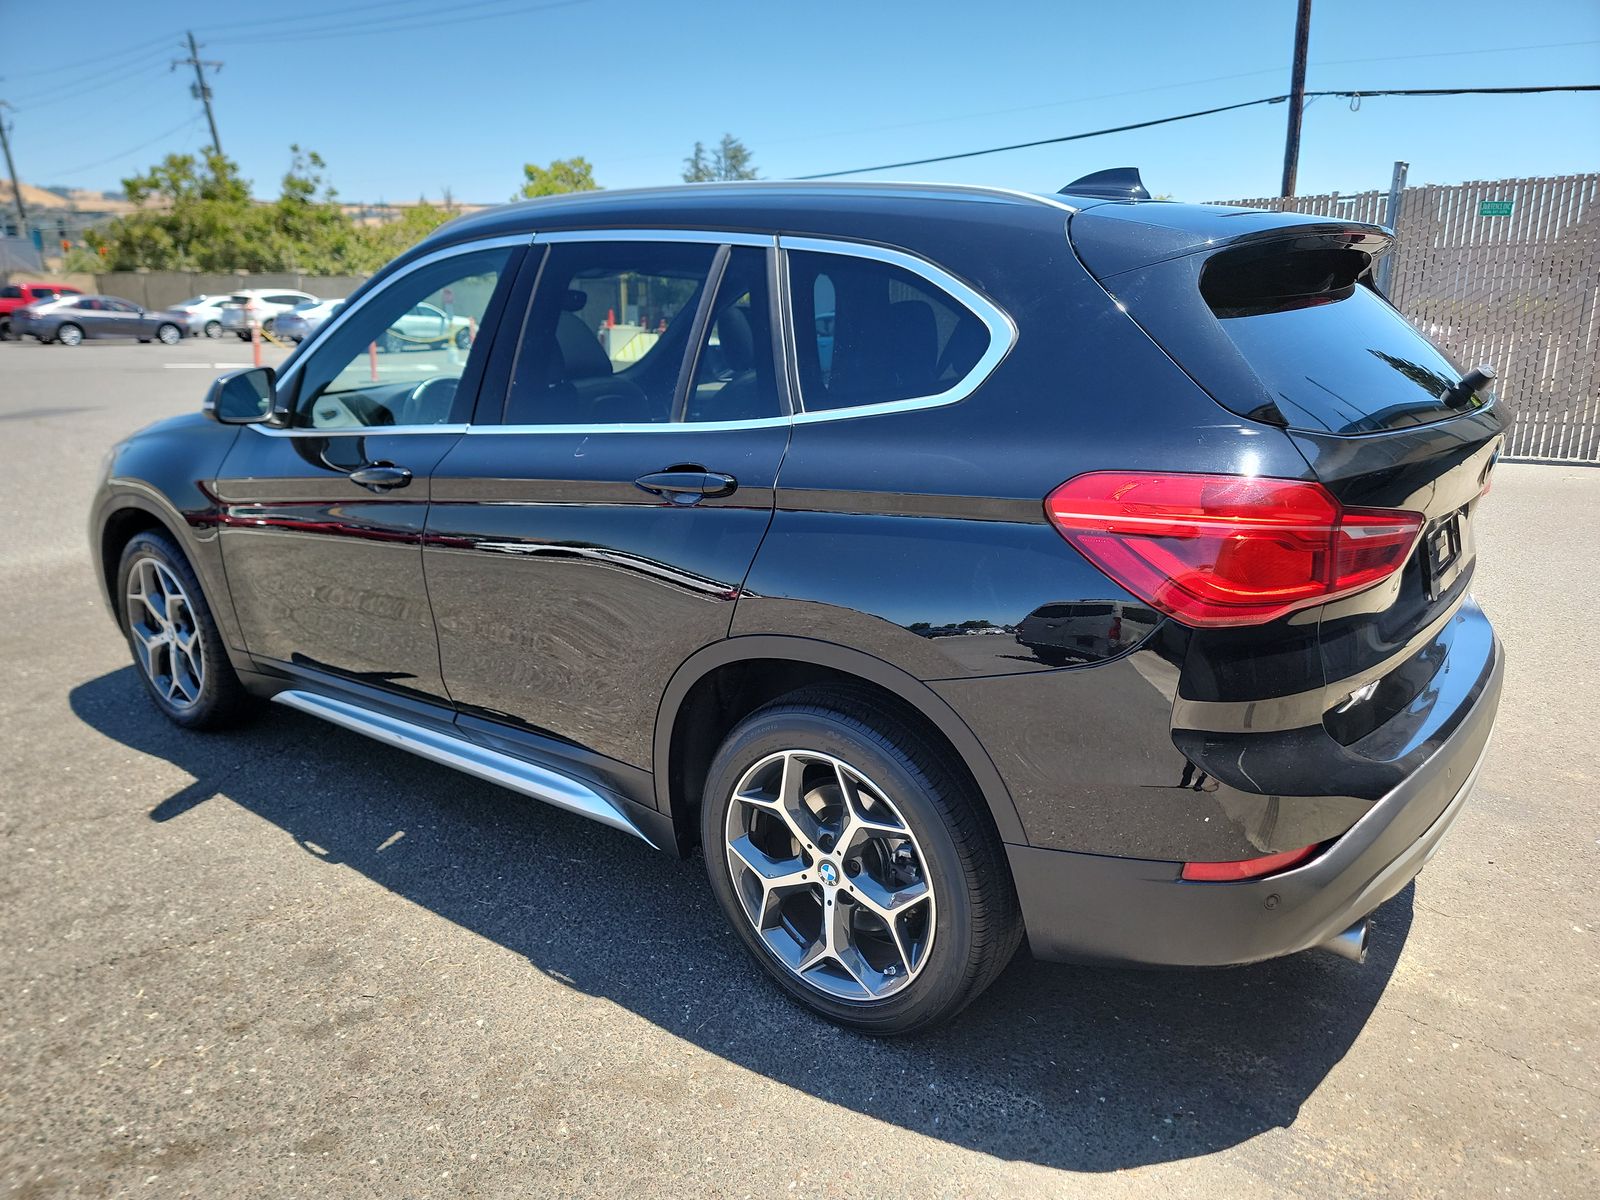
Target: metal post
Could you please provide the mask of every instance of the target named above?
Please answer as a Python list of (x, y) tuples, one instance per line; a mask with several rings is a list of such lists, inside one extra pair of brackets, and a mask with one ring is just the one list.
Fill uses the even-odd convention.
[(23, 239), (27, 239), (27, 220), (25, 207), (20, 188), (20, 184), (14, 164), (9, 143), (9, 133), (4, 116), (4, 111), (12, 106), (0, 100), (0, 147), (3, 147), (6, 165), (12, 185), (15, 205), (18, 212), (20, 224), (19, 233)]
[[(1395, 161), (1385, 211), (1384, 223), (1392, 229), (1397, 229), (1401, 211), (1409, 164), (1404, 161)], [(1394, 261), (1397, 249), (1392, 247), (1378, 262), (1374, 280), (1380, 292), (1388, 297)]]
[(1280, 195), (1287, 198), (1295, 194), (1303, 112), (1311, 9), (1311, 0), (1299, 0), (1297, 14), (1293, 63), (1283, 173)]

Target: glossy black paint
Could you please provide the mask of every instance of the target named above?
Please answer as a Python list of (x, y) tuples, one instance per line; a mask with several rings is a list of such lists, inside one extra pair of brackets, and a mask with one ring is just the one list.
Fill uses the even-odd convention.
[[(1500, 657), (1492, 631), (1467, 596), (1474, 556), (1470, 518), (1498, 450), (1501, 418), (1493, 407), (1423, 427), (1353, 438), (1291, 432), (1214, 393), (1222, 374), (1169, 357), (1117, 301), (1137, 281), (1144, 312), (1162, 303), (1154, 281), (1192, 277), (1216, 247), (1328, 226), (1311, 218), (1066, 196), (1066, 204), (962, 187), (758, 185), (557, 198), (456, 220), (366, 285), (443, 246), (539, 231), (672, 228), (833, 238), (899, 248), (930, 260), (992, 301), (1016, 324), (1016, 342), (978, 391), (957, 404), (720, 428), (671, 425), (637, 430), (499, 428), (541, 256), (532, 252), (484, 318), (486, 345), (457, 392), (470, 430), (313, 437), (190, 419), (157, 427), (119, 447), (93, 516), (96, 547), (110, 546), (135, 512), (178, 528), (253, 688), (334, 687), (402, 705), (504, 751), (561, 768), (625, 799), (659, 844), (686, 844), (694, 825), (692, 700), (741, 663), (802, 667), (871, 683), (922, 717), (968, 769), (1009, 849), (1037, 949), (1117, 957), (1116, 946), (1063, 927), (1074, 918), (1050, 898), (1052, 873), (1110, 860), (1106, 880), (1171, 884), (1178, 861), (1243, 859), (1342, 837), (1427, 772), (1430, 806), (1465, 777), (1494, 713)], [(1046, 521), (1042, 499), (1064, 479), (1101, 469), (1185, 471), (1321, 480), (1347, 505), (1412, 508), (1460, 545), (1447, 579), (1416, 560), (1395, 578), (1348, 600), (1249, 629), (1194, 631), (1153, 613), (1073, 550)], [(1251, 927), (1206, 959), (1297, 950), (1312, 917), (1286, 935)], [(1126, 920), (1122, 958), (1190, 962), (1147, 922)], [(404, 467), (411, 478), (364, 487), (351, 473)], [(685, 493), (650, 481), (731, 478)], [(1190, 340), (1196, 354), (1220, 353), (1213, 329)], [(786, 363), (783, 401), (798, 410), (798, 381)], [(1370, 682), (1371, 695), (1334, 713), (1345, 695)]]
[[(350, 436), (271, 436), (247, 427), (218, 471), (213, 487), (223, 555), (245, 645), (255, 658), (281, 664), (297, 663), (433, 697), (445, 697), (432, 616), (422, 571), (422, 540), (428, 512), (428, 477), (460, 433)], [(377, 494), (350, 478), (352, 472), (379, 462), (403, 466), (414, 474), (411, 484)]]
[[(682, 428), (644, 433), (484, 433), (465, 436), (435, 469), (424, 565), (438, 630), (438, 652), (452, 698), (467, 711), (566, 739), (637, 767), (650, 769), (653, 728), (661, 693), (675, 670), (694, 652), (727, 636), (746, 573), (771, 520), (774, 484), (789, 433), (785, 425), (735, 430)], [(726, 473), (738, 482), (732, 493), (679, 505), (634, 484), (642, 476), (692, 464), (697, 471)]]

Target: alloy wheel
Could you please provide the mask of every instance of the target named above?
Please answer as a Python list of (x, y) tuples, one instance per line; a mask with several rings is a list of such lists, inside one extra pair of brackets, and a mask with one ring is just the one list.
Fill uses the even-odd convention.
[(169, 345), (176, 345), (183, 336), (176, 326), (168, 324), (160, 327), (157, 335), (162, 344)]
[(884, 790), (843, 760), (817, 751), (792, 749), (768, 755), (746, 772), (734, 790), (725, 822), (725, 850), (733, 884), (747, 918), (768, 950), (798, 978), (829, 996), (856, 1001), (884, 999), (908, 987), (926, 964), (935, 929), (935, 889), (917, 839)]
[(137, 660), (158, 694), (176, 708), (187, 709), (200, 701), (205, 679), (204, 649), (194, 608), (181, 583), (169, 567), (154, 557), (138, 558), (129, 571), (125, 613)]
[(57, 339), (64, 345), (71, 347), (79, 345), (83, 339), (82, 331), (77, 326), (65, 323), (57, 332)]

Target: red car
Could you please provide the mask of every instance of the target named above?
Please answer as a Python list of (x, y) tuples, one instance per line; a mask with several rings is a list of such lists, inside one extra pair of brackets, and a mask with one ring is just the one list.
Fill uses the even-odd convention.
[(81, 289), (64, 285), (48, 283), (19, 283), (0, 287), (0, 340), (8, 340), (11, 334), (11, 316), (14, 311), (33, 303), (57, 298), (63, 295), (81, 295)]

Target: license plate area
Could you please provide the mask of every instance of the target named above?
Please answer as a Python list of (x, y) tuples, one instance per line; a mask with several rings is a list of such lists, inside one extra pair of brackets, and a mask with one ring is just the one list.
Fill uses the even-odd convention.
[(1423, 535), (1422, 560), (1430, 599), (1437, 599), (1452, 586), (1463, 570), (1469, 558), (1466, 548), (1468, 511), (1464, 507), (1436, 521), (1426, 528)]

